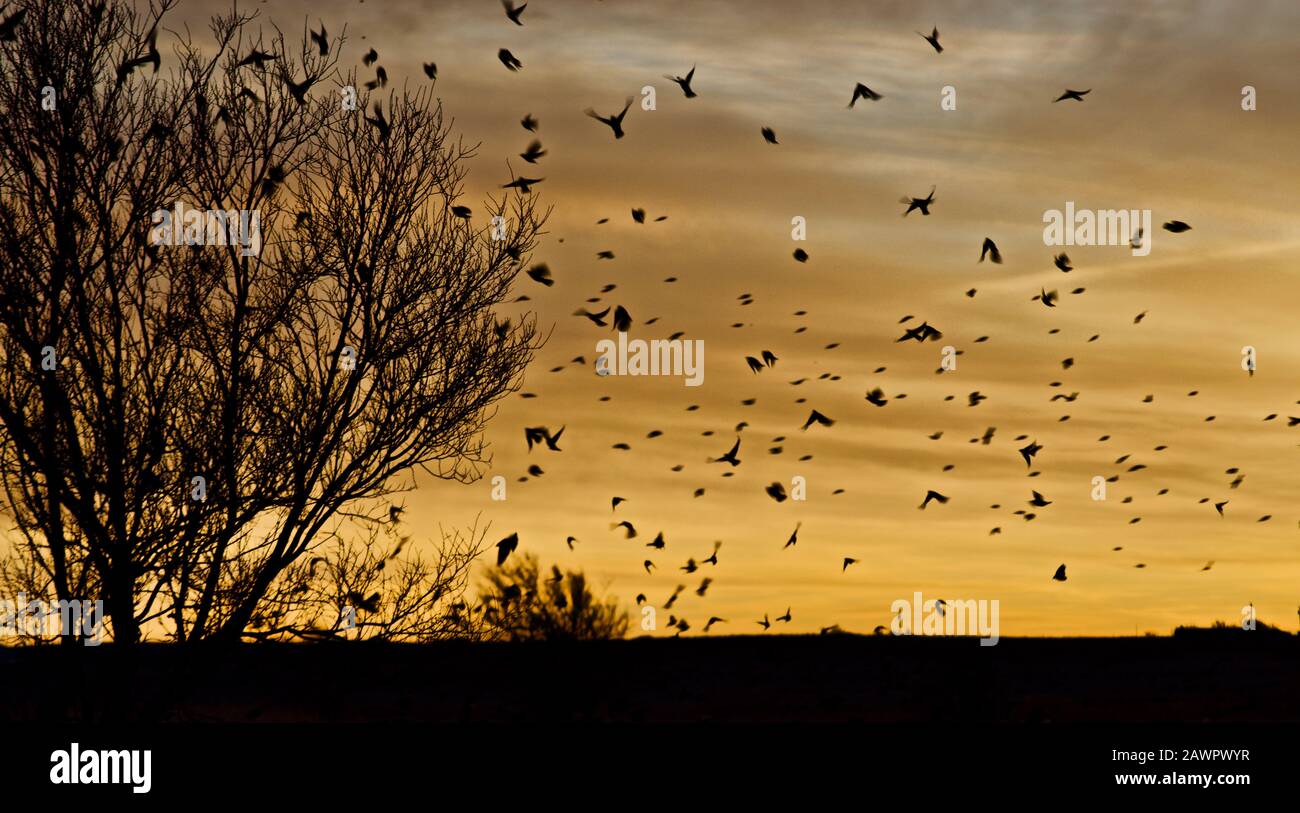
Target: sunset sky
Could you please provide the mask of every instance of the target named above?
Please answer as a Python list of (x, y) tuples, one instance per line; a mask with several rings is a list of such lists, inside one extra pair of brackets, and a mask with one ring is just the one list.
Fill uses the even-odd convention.
[[(369, 78), (360, 56), (373, 45), (395, 88), (427, 84), (420, 63), (437, 62), (437, 90), (460, 136), (481, 146), (470, 167), (470, 206), (517, 174), (546, 178), (534, 191), (553, 211), (534, 261), (548, 264), (557, 282), (548, 289), (520, 275), (509, 313), (533, 310), (548, 338), (522, 388), (537, 398), (509, 397), (489, 426), (493, 463), (473, 485), (422, 480), (403, 499), (412, 535), (430, 540), (443, 528), (490, 522), (489, 542), (518, 531), (521, 550), (566, 568), (581, 568), (632, 610), (638, 592), (660, 606), (679, 583), (687, 588), (673, 611), (698, 633), (710, 615), (728, 619), (711, 633), (759, 633), (756, 620), (792, 609), (794, 621), (773, 631), (809, 633), (833, 624), (858, 633), (889, 623), (891, 602), (920, 590), (927, 598), (1000, 600), (1002, 635), (1127, 635), (1238, 618), (1252, 600), (1261, 620), (1295, 630), (1300, 593), (1300, 433), (1285, 417), (1299, 414), (1300, 86), (1295, 64), (1296, 3), (948, 3), (531, 1), (516, 27), (497, 1), (270, 2), (253, 5), (295, 39), (305, 24), (347, 34), (343, 63)], [(631, 338), (704, 340), (705, 384), (691, 388), (675, 377), (596, 377), (596, 342), (616, 336), (571, 313), (621, 304), (633, 315)], [(1134, 257), (1126, 247), (1044, 246), (1043, 213), (1072, 201), (1078, 209), (1151, 209), (1155, 228), (1150, 256)], [(651, 84), (658, 109), (631, 108), (621, 141), (582, 110), (611, 114)], [(558, 453), (525, 449), (524, 426), (566, 427)], [(909, 314), (942, 330), (942, 341), (895, 343)], [(176, 16), (200, 36), (214, 6), (183, 0)], [(773, 502), (764, 487), (806, 477), (807, 501)], [(900, 196), (922, 196), (937, 186), (930, 217), (904, 216)], [(731, 448), (742, 420), (740, 467), (705, 462)], [(680, 565), (707, 557), (720, 539), (719, 564), (687, 576)], [(1020, 434), (1044, 446), (1031, 470), (1019, 456)], [(943, 345), (962, 351), (956, 371), (936, 375)], [(1103, 503), (1091, 500), (1092, 477), (1118, 475)], [(1006, 261), (977, 263), (984, 237), (995, 239)], [(548, 152), (535, 167), (517, 157), (536, 136)], [(753, 374), (743, 360), (769, 349), (780, 361)], [(697, 66), (690, 100), (664, 74), (684, 75)], [(846, 108), (856, 82), (884, 95)], [(1052, 102), (1065, 88), (1091, 89), (1084, 102)], [(1256, 375), (1241, 370), (1242, 346), (1258, 349)], [(916, 32), (936, 26), (945, 50), (938, 54)], [(491, 476), (508, 479), (508, 500), (491, 500)], [(1061, 292), (1054, 310), (1030, 299), (1043, 288)], [(512, 74), (496, 58), (504, 46), (524, 64)], [(812, 408), (836, 421), (800, 431)], [(1258, 110), (1242, 110), (1242, 86), (1256, 87)], [(791, 240), (793, 217), (807, 218), (807, 241)], [(952, 500), (917, 511), (928, 488)], [(891, 401), (880, 409), (863, 400), (878, 385)], [(956, 111), (940, 109), (943, 86), (956, 89)], [(609, 526), (624, 519), (640, 531), (633, 541)], [(1064, 249), (1076, 270), (1063, 275), (1052, 261)], [(1176, 218), (1194, 229), (1173, 235), (1158, 225)], [(518, 123), (529, 112), (541, 122), (535, 136)], [(714, 579), (705, 599), (693, 595), (703, 575)], [(1054, 503), (1029, 509), (1032, 488)], [(765, 144), (759, 128), (773, 127), (780, 144)], [(647, 224), (633, 223), (631, 208), (646, 208)], [(644, 547), (662, 530), (666, 551)], [(545, 474), (517, 482), (535, 462)], [(798, 522), (798, 546), (781, 549)], [(970, 442), (996, 426), (990, 445)], [(1064, 562), (1069, 581), (1050, 578)]]

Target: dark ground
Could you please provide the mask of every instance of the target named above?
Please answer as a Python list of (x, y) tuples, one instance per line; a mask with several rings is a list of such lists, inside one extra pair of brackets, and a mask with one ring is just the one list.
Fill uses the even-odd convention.
[(106, 646), (65, 651), (57, 647), (0, 650), (0, 720), (12, 722), (394, 722), (407, 723), (690, 722), (694, 721), (932, 723), (1045, 722), (1300, 722), (1300, 638), (1236, 632), (1168, 638), (1072, 639), (1004, 639), (995, 647), (981, 648), (975, 640), (841, 636), (726, 637), (561, 644), (312, 645), (258, 645), (223, 651), (151, 646), (130, 654)]

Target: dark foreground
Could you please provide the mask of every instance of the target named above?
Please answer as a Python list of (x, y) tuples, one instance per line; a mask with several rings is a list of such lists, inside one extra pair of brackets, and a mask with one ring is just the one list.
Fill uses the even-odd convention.
[(358, 644), (249, 646), (231, 650), (188, 650), (159, 646), (128, 653), (111, 648), (0, 650), (0, 719), (12, 722), (192, 723), (221, 722), (544, 723), (561, 722), (997, 723), (1004, 722), (1300, 722), (1300, 638), (1233, 632), (1176, 638), (1076, 639), (1003, 639), (996, 647), (982, 648), (973, 640), (841, 636), (696, 638), (567, 644), (493, 645), (456, 643), (416, 646)]

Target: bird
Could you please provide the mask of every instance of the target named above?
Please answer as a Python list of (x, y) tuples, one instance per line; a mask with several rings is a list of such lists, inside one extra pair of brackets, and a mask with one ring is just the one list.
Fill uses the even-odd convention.
[(523, 25), (520, 18), (528, 4), (524, 3), (516, 8), (510, 0), (502, 0), (506, 15), (514, 23), (519, 26)]
[(632, 320), (630, 314), (622, 305), (615, 306), (613, 318), (612, 316), (614, 330), (618, 332), (627, 332), (631, 326)]
[(365, 83), (366, 89), (371, 90), (378, 88), (385, 87), (387, 82), (387, 74), (383, 66), (376, 67), (376, 79)]
[(899, 202), (908, 204), (908, 209), (902, 214), (905, 216), (915, 210), (920, 210), (923, 216), (927, 216), (930, 214), (929, 207), (934, 201), (936, 187), (933, 186), (930, 192), (926, 198), (905, 197), (901, 198)]
[(604, 317), (610, 313), (611, 307), (607, 307), (602, 311), (593, 313), (584, 308), (580, 308), (572, 314), (575, 316), (581, 316), (588, 319), (597, 325), (602, 327), (607, 326), (608, 323), (604, 321)]
[(545, 286), (550, 287), (554, 285), (554, 280), (552, 279), (549, 267), (544, 263), (532, 267), (526, 272), (529, 277), (535, 281)]
[(638, 535), (636, 529), (630, 521), (624, 520), (624, 521), (617, 523), (611, 525), (611, 530), (619, 528), (623, 528), (625, 532), (625, 538), (630, 539), (634, 538)]
[(859, 82), (855, 84), (852, 97), (848, 105), (849, 108), (853, 108), (859, 99), (865, 99), (875, 101), (883, 98), (883, 95), (874, 91), (864, 84)]
[[(117, 70), (117, 84), (124, 82), (126, 76), (133, 72), (135, 68), (148, 64), (152, 64), (154, 74), (160, 69), (161, 57), (156, 45), (157, 31), (156, 24), (150, 31), (146, 37), (147, 50), (145, 55), (132, 60), (125, 61)], [(4, 32), (7, 26), (9, 32), (7, 38), (12, 41), (14, 28), (26, 13), (26, 9), (22, 9), (0, 23), (0, 42), (5, 40)]]
[(931, 501), (937, 501), (941, 504), (946, 504), (950, 498), (934, 490), (928, 490), (922, 503), (919, 507), (923, 511)]
[(1048, 292), (1044, 289), (1040, 289), (1040, 294), (1032, 298), (1036, 300), (1040, 300), (1047, 307), (1056, 307), (1056, 301), (1059, 297), (1059, 293), (1055, 290)]
[(994, 264), (1002, 264), (1002, 257), (998, 248), (991, 238), (986, 237), (983, 242), (979, 262), (983, 262), (987, 254)]
[(1190, 230), (1193, 228), (1188, 224), (1179, 220), (1173, 220), (1163, 224), (1162, 228), (1172, 233), (1182, 233)]
[[(374, 106), (374, 117), (365, 117), (367, 121), (378, 130), (381, 142), (386, 142), (390, 136), (391, 130), (391, 126), (386, 119), (383, 113), (380, 103), (377, 100)], [(464, 207), (453, 207), (453, 212), (458, 208), (466, 208)]]
[(380, 593), (376, 592), (367, 598), (361, 593), (354, 591), (348, 591), (348, 601), (358, 609), (371, 613), (377, 612), (380, 597)]
[(1053, 102), (1058, 102), (1064, 100), (1073, 100), (1081, 102), (1084, 101), (1083, 96), (1091, 92), (1091, 89), (1080, 91), (1076, 91), (1067, 89)]
[(920, 36), (930, 43), (936, 52), (937, 53), (942, 53), (943, 49), (939, 42), (939, 33), (936, 26), (934, 27), (931, 34), (927, 35), (921, 32), (915, 32)]
[(264, 52), (258, 49), (254, 49), (245, 57), (237, 63), (237, 67), (241, 67), (251, 65), (259, 69), (263, 68), (266, 62), (278, 59), (278, 56), (270, 53)]
[(795, 260), (801, 263), (807, 262), (809, 255), (803, 248), (798, 248), (793, 251), (793, 256)]
[(765, 141), (771, 144), (779, 144), (775, 133), (773, 129), (765, 126), (761, 128), (761, 133)]
[(310, 39), (318, 46), (319, 56), (327, 56), (329, 52), (328, 36), (322, 21), (321, 30), (318, 34), (315, 30), (310, 30)]
[(1066, 573), (1066, 564), (1060, 564), (1052, 578), (1057, 581), (1063, 582), (1067, 580)]
[(1024, 459), (1029, 468), (1032, 464), (1032, 459), (1038, 452), (1042, 450), (1043, 446), (1036, 443), (1036, 441), (1031, 441), (1028, 445), (1018, 450)]
[(427, 62), (422, 64), (422, 67), (425, 74), (430, 80), (436, 81), (437, 77), (437, 63)]
[(865, 400), (878, 408), (886, 405), (888, 401), (883, 391), (880, 387), (876, 387), (866, 393)]
[(796, 527), (783, 547), (783, 549), (797, 544), (799, 528), (801, 527), (801, 523), (797, 523)]
[(287, 86), (291, 96), (301, 105), (306, 104), (306, 93), (315, 82), (314, 78), (309, 77), (300, 83), (295, 83), (286, 76), (283, 80)]
[(684, 94), (685, 98), (694, 98), (698, 95), (691, 87), (691, 82), (696, 69), (694, 65), (689, 72), (684, 77), (678, 76), (665, 75), (664, 76), (680, 86)]
[(529, 163), (536, 163), (538, 159), (546, 155), (546, 151), (542, 147), (540, 140), (533, 140), (522, 154), (521, 152), (519, 156)]
[(769, 619), (767, 614), (765, 614), (762, 620), (757, 622), (756, 623), (762, 627), (766, 631), (770, 629), (771, 623)]
[(514, 188), (519, 190), (521, 194), (529, 194), (533, 185), (543, 182), (544, 178), (530, 178), (521, 176), (500, 187), (504, 189)]
[(1028, 503), (1029, 505), (1037, 507), (1045, 507), (1053, 502), (1046, 500), (1038, 491), (1031, 491), (1032, 495), (1032, 499)]
[(623, 129), (623, 121), (633, 102), (633, 97), (628, 96), (626, 102), (625, 106), (618, 115), (602, 116), (598, 114), (593, 110), (589, 108), (584, 111), (586, 115), (603, 123), (610, 127), (616, 139), (620, 139), (624, 137), (625, 133)]
[(1063, 272), (1067, 273), (1073, 270), (1070, 259), (1067, 254), (1063, 253), (1054, 256), (1054, 263), (1057, 268)]
[(1224, 516), (1224, 507), (1230, 502), (1226, 500), (1214, 504), (1215, 509), (1221, 517)]
[(707, 633), (714, 624), (719, 623), (726, 623), (726, 619), (714, 616), (709, 618), (707, 622), (703, 628), (703, 632)]
[(788, 498), (783, 485), (779, 482), (773, 482), (765, 488), (765, 492), (774, 500), (779, 503), (784, 501)]
[(801, 428), (801, 429), (806, 430), (815, 423), (822, 426), (829, 427), (833, 425), (835, 421), (822, 414), (814, 408)]
[(517, 532), (504, 538), (497, 543), (497, 566), (500, 567), (504, 563), (511, 553), (515, 551), (518, 545), (518, 536)]
[(843, 557), (842, 573), (846, 571), (847, 567), (858, 562), (858, 560), (854, 558), (850, 557)]
[(368, 67), (373, 64), (378, 60), (378, 55), (376, 50), (372, 46), (363, 57), (362, 62), (364, 67)]
[(792, 619), (791, 610), (788, 606), (786, 613), (784, 615), (777, 617), (776, 621), (789, 623)]
[(522, 62), (516, 57), (506, 48), (501, 48), (498, 52), (498, 58), (507, 69), (513, 72), (517, 71), (522, 68)]
[(539, 123), (537, 119), (530, 114), (526, 114), (520, 123), (523, 128), (531, 132), (536, 132)]
[(711, 459), (707, 462), (723, 463), (722, 462), (728, 463), (733, 467), (739, 466), (741, 462), (737, 456), (740, 445), (740, 439), (738, 436), (734, 445), (727, 453), (715, 459)]
[(574, 543), (578, 541), (575, 537), (569, 535), (566, 539), (566, 544), (571, 552), (574, 548)]

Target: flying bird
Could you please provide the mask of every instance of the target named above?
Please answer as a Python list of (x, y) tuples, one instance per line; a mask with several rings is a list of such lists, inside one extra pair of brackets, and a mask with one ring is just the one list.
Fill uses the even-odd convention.
[(855, 84), (852, 97), (848, 105), (849, 108), (853, 108), (859, 99), (866, 99), (871, 101), (875, 101), (884, 97), (880, 94), (872, 90), (864, 84), (859, 82)]
[(923, 216), (927, 216), (930, 214), (929, 207), (934, 201), (936, 187), (933, 186), (930, 192), (926, 198), (904, 197), (900, 199), (901, 203), (908, 204), (908, 209), (902, 214), (905, 216), (915, 210), (920, 210)]
[(1061, 564), (1056, 571), (1052, 578), (1057, 581), (1063, 582), (1067, 580), (1066, 573), (1066, 564)]
[(939, 42), (939, 33), (936, 26), (934, 27), (931, 34), (927, 35), (921, 32), (915, 32), (920, 36), (930, 43), (936, 52), (937, 53), (942, 53), (943, 49)]
[(517, 71), (522, 68), (522, 62), (516, 57), (506, 48), (501, 48), (498, 52), (498, 58), (507, 69), (513, 72)]
[(922, 503), (919, 507), (923, 511), (931, 501), (936, 501), (942, 504), (946, 504), (950, 498), (934, 490), (928, 490)]
[(807, 430), (811, 425), (815, 423), (822, 426), (829, 427), (836, 422), (814, 409), (810, 413), (806, 421), (800, 429)]
[(1020, 449), (1019, 452), (1025, 460), (1027, 467), (1031, 466), (1032, 459), (1038, 452), (1042, 450), (1043, 446), (1036, 443), (1036, 441), (1031, 441), (1028, 445)]
[(714, 462), (719, 463), (724, 462), (728, 463), (733, 467), (739, 466), (740, 461), (737, 456), (740, 445), (740, 440), (738, 437), (735, 443), (731, 449), (725, 454), (718, 458), (709, 460), (709, 462)]
[(695, 70), (695, 65), (684, 77), (678, 76), (665, 75), (665, 77), (679, 85), (683, 92), (686, 98), (695, 98), (697, 95), (691, 87), (691, 83)]
[(1164, 223), (1162, 227), (1166, 230), (1172, 233), (1182, 233), (1193, 229), (1190, 225), (1182, 221), (1175, 220)]
[(1062, 253), (1054, 256), (1054, 264), (1062, 272), (1067, 273), (1074, 269), (1067, 254)]
[(509, 555), (517, 549), (518, 543), (518, 533), (513, 533), (497, 543), (497, 567), (503, 565)]
[(310, 38), (318, 47), (320, 57), (328, 55), (329, 47), (326, 30), (322, 21), (321, 30), (318, 34), (315, 30), (310, 31)]
[(514, 23), (519, 26), (523, 25), (520, 18), (528, 4), (524, 3), (516, 8), (510, 0), (502, 0), (506, 15)]
[(1091, 92), (1091, 89), (1080, 91), (1066, 89), (1066, 91), (1053, 101), (1058, 102), (1064, 100), (1073, 100), (1081, 102), (1084, 101), (1083, 96)]
[(765, 126), (761, 128), (761, 133), (765, 141), (771, 144), (779, 144), (775, 133), (773, 129)]
[(1002, 264), (1002, 257), (998, 248), (991, 238), (986, 237), (983, 242), (979, 262), (983, 262), (987, 254), (994, 264)]
[(616, 115), (604, 116), (599, 115), (593, 110), (589, 108), (584, 111), (586, 115), (603, 123), (610, 127), (616, 139), (621, 139), (625, 134), (623, 128), (623, 121), (634, 100), (633, 97), (627, 97), (625, 106), (621, 112)]

